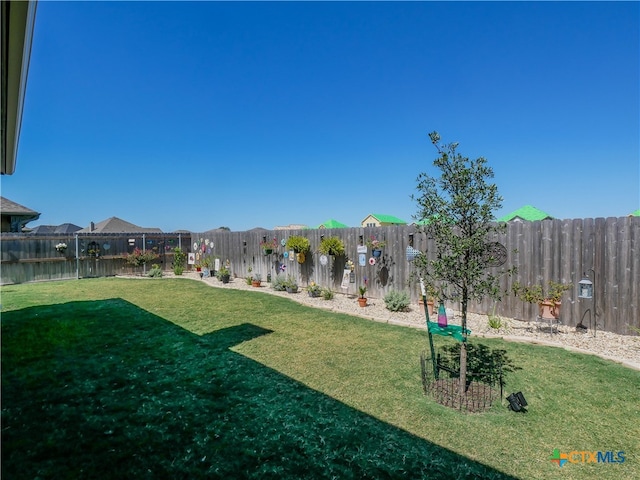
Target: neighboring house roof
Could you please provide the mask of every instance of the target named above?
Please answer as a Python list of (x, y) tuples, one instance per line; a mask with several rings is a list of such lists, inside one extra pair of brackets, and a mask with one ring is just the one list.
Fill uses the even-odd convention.
[(389, 215), (373, 213), (366, 216), (364, 220), (362, 221), (366, 220), (369, 216), (374, 218), (380, 222), (381, 223), (388, 223), (401, 225), (405, 225), (407, 223), (403, 220), (391, 215)]
[(39, 218), (40, 213), (23, 206), (4, 197), (0, 197), (0, 212), (2, 219), (2, 231), (17, 232), (22, 232), (24, 225)]
[(315, 228), (324, 229), (346, 228), (350, 228), (345, 224), (340, 222), (334, 219), (329, 219)]
[(74, 233), (82, 229), (80, 227), (70, 223), (66, 223), (58, 226), (52, 225), (40, 225), (33, 228), (29, 233), (36, 235), (59, 234), (69, 234)]
[(77, 231), (77, 233), (162, 233), (162, 230), (158, 228), (147, 228), (138, 226), (129, 222), (127, 222), (117, 217), (112, 217), (96, 224), (92, 222), (90, 226)]
[(4, 197), (0, 197), (0, 209), (3, 215), (35, 215), (39, 216), (40, 214), (24, 206), (10, 200)]
[(498, 222), (521, 221), (535, 221), (548, 219), (552, 219), (553, 217), (546, 213), (530, 205), (526, 205), (502, 217), (497, 220)]
[(640, 216), (640, 209), (639, 209), (635, 211), (630, 214), (630, 216)]

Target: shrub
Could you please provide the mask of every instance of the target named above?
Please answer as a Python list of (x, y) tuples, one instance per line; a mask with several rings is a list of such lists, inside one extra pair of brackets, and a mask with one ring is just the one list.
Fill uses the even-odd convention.
[(321, 294), (324, 300), (331, 300), (333, 299), (335, 294), (334, 293), (331, 289), (327, 288), (322, 289), (322, 290)]
[(180, 247), (176, 247), (173, 251), (174, 255), (173, 262), (173, 271), (175, 275), (182, 275), (184, 268), (184, 263), (186, 258), (186, 254), (182, 250)]
[(285, 291), (286, 289), (286, 285), (287, 281), (284, 275), (277, 275), (272, 279), (271, 286), (275, 291)]
[(387, 309), (393, 312), (398, 312), (407, 311), (409, 307), (410, 303), (410, 298), (408, 293), (404, 291), (398, 291), (392, 290), (385, 295), (384, 300)]
[(148, 277), (157, 278), (159, 278), (163, 276), (163, 274), (162, 270), (160, 266), (156, 264), (154, 264), (147, 274)]
[(136, 247), (133, 252), (126, 256), (126, 261), (127, 263), (136, 267), (142, 266), (143, 264), (148, 263), (160, 257), (154, 250), (150, 250), (142, 251), (140, 248)]

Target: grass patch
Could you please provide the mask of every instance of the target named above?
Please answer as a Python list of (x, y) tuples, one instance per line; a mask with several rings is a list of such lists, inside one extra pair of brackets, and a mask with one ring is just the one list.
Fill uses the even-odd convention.
[[(201, 283), (182, 279), (91, 279), (2, 287), (2, 475), (8, 478), (431, 478), (638, 478), (640, 443), (636, 429), (630, 428), (640, 415), (639, 373), (599, 358), (551, 348), (486, 339), (477, 343), (504, 350), (520, 368), (507, 378), (507, 391), (523, 390), (530, 406), (527, 415), (507, 411), (506, 402), (481, 415), (465, 415), (438, 405), (422, 394), (419, 355), (427, 347), (426, 333), (305, 307), (286, 299), (262, 293), (210, 288)], [(548, 460), (556, 447), (562, 451), (625, 450), (624, 464), (568, 464), (561, 469)], [(436, 345), (445, 345), (446, 339), (436, 339)]]

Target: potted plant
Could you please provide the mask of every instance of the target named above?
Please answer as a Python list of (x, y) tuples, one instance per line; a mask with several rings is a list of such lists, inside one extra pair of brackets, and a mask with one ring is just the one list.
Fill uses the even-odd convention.
[(216, 273), (217, 278), (223, 283), (229, 283), (230, 277), (230, 273), (229, 269), (225, 266), (222, 266)]
[(379, 240), (374, 236), (371, 236), (365, 243), (367, 247), (371, 249), (373, 257), (380, 257), (382, 252), (382, 248), (386, 247), (386, 242)]
[(212, 260), (208, 257), (204, 257), (202, 261), (203, 275), (205, 277), (213, 276), (211, 270), (212, 264)]
[[(427, 311), (429, 316), (432, 316), (434, 312), (434, 308), (435, 300), (439, 295), (437, 290), (433, 284), (427, 283), (425, 286), (425, 295), (427, 299)], [(420, 298), (419, 304), (424, 312), (424, 302), (422, 298)]]
[(261, 285), (261, 274), (259, 273), (255, 273), (251, 278), (251, 285), (254, 287), (260, 287)]
[(62, 254), (64, 254), (67, 248), (67, 244), (63, 242), (61, 242), (55, 245), (55, 247), (56, 251)]
[(512, 286), (512, 292), (521, 300), (528, 303), (538, 304), (539, 308), (539, 316), (542, 318), (559, 318), (560, 314), (561, 299), (562, 295), (572, 287), (572, 284), (564, 284), (552, 281), (549, 281), (546, 287), (540, 284), (529, 286), (524, 286), (516, 281)]
[(343, 242), (340, 238), (335, 236), (321, 238), (322, 239), (317, 251), (321, 254), (337, 256), (344, 255), (345, 251), (345, 247)]
[(288, 294), (289, 293), (297, 293), (298, 291), (298, 287), (297, 280), (292, 276), (290, 274), (285, 282), (285, 288)]
[(367, 298), (364, 296), (367, 291), (367, 287), (364, 285), (362, 285), (358, 287), (360, 297), (358, 299), (358, 303), (360, 307), (365, 307), (367, 304)]
[(320, 296), (322, 291), (321, 287), (314, 282), (311, 282), (307, 288), (307, 292), (310, 297), (318, 297)]
[(297, 236), (293, 235), (288, 238), (286, 242), (286, 249), (292, 250), (296, 253), (307, 253), (310, 249), (310, 242), (308, 238), (301, 236)]
[(267, 241), (266, 239), (261, 242), (260, 245), (263, 251), (263, 254), (266, 255), (272, 254), (275, 249), (276, 251), (277, 245), (276, 237), (271, 240)]

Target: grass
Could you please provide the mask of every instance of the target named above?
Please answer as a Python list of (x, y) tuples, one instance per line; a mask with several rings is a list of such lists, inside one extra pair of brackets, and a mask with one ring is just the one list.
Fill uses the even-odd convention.
[[(462, 414), (438, 405), (422, 394), (419, 354), (428, 347), (425, 332), (308, 308), (267, 293), (214, 289), (199, 282), (180, 279), (91, 279), (2, 287), (2, 477), (8, 478), (495, 478), (640, 479), (640, 373), (595, 357), (552, 348), (485, 339), (478, 343), (507, 350), (509, 357), (522, 368), (507, 378), (507, 392), (522, 390), (530, 404), (528, 414), (516, 414), (499, 404), (485, 414)], [(561, 451), (625, 451), (624, 464), (568, 464), (560, 468), (549, 461), (555, 448)], [(437, 346), (448, 340), (436, 338)]]

